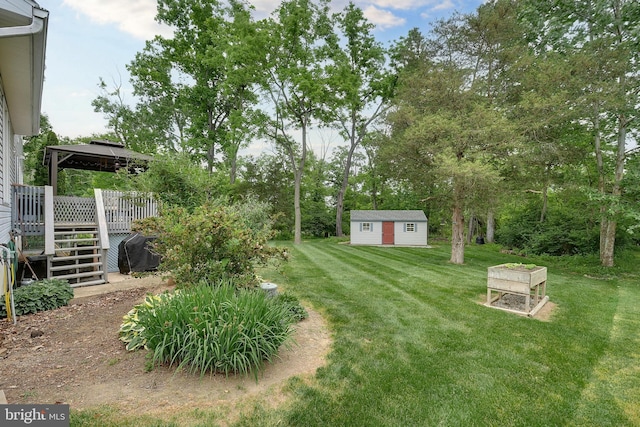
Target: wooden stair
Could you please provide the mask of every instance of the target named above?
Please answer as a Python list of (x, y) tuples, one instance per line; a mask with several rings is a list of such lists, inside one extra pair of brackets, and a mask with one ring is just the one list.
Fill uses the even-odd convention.
[(54, 233), (55, 255), (48, 257), (48, 277), (65, 280), (73, 287), (94, 285), (106, 283), (105, 264), (106, 264), (105, 253), (100, 244), (98, 225), (94, 223), (56, 223)]

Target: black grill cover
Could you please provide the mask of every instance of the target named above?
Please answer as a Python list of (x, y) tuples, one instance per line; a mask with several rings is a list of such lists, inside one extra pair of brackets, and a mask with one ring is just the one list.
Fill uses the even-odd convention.
[(144, 236), (139, 233), (128, 235), (118, 246), (118, 267), (121, 274), (127, 274), (131, 272), (142, 272), (156, 270), (160, 262), (160, 256), (150, 252), (149, 243), (157, 238)]

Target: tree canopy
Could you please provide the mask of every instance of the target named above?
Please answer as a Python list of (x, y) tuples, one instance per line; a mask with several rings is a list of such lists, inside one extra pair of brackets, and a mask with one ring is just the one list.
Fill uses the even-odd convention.
[[(464, 247), (476, 233), (516, 250), (558, 254), (599, 253), (602, 265), (613, 266), (614, 249), (638, 241), (637, 105), (639, 93), (640, 7), (632, 0), (487, 1), (472, 14), (457, 14), (436, 23), (428, 32), (415, 28), (386, 48), (377, 40), (373, 25), (353, 2), (332, 15), (327, 1), (284, 0), (269, 18), (255, 19), (251, 6), (243, 2), (160, 0), (157, 19), (175, 28), (174, 37), (151, 39), (128, 66), (136, 102), (125, 101), (118, 82), (111, 88), (101, 79), (102, 94), (94, 102), (95, 109), (105, 114), (116, 137), (128, 146), (146, 153), (183, 153), (181, 160), (208, 171), (191, 191), (194, 197), (174, 199), (179, 204), (226, 194), (237, 199), (253, 193), (262, 201), (269, 201), (280, 235), (300, 243), (304, 235), (342, 234), (351, 209), (423, 209), (429, 217), (430, 234), (451, 238), (451, 262), (464, 263)], [(180, 167), (172, 168), (169, 155), (157, 170), (175, 171), (174, 180), (148, 179), (145, 184), (180, 195)], [(322, 140), (337, 130), (338, 143), (328, 151), (313, 152)], [(28, 165), (35, 165), (36, 150), (27, 153)], [(257, 155), (246, 147), (268, 147)], [(48, 138), (43, 132), (31, 144)]]

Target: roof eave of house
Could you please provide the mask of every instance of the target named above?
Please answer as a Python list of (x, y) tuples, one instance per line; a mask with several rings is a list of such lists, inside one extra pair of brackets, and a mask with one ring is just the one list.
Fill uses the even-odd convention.
[(40, 120), (44, 78), (46, 46), (49, 12), (39, 8), (34, 2), (24, 1), (25, 8), (30, 8), (30, 23), (25, 25), (16, 19), (16, 26), (0, 27), (0, 74), (13, 129), (16, 134), (28, 136), (38, 134), (40, 130)]

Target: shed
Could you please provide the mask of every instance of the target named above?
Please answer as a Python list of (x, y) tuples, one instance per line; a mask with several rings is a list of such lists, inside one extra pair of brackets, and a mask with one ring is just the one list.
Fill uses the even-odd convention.
[(426, 246), (428, 233), (426, 216), (422, 210), (351, 210), (351, 245), (379, 245), (402, 246)]

